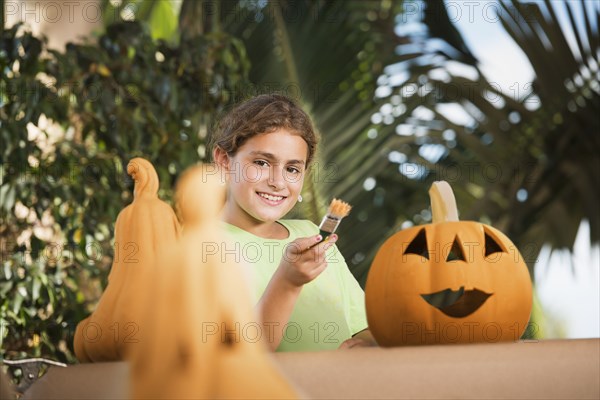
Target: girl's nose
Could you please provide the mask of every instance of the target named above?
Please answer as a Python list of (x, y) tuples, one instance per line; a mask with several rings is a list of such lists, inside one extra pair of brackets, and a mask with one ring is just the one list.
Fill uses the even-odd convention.
[(269, 186), (277, 190), (282, 190), (285, 186), (285, 179), (283, 169), (277, 166), (273, 166), (273, 167), (269, 169), (269, 173), (268, 182)]

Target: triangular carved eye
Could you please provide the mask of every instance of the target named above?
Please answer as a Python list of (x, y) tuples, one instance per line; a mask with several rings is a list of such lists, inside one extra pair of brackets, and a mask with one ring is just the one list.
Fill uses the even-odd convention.
[(501, 252), (506, 252), (506, 251), (500, 243), (491, 233), (486, 230), (484, 230), (485, 242), (485, 257), (487, 257), (493, 254)]
[(427, 247), (427, 242), (425, 229), (421, 229), (415, 237), (410, 243), (404, 252), (404, 254), (414, 254), (419, 255), (429, 260), (429, 255)]
[(458, 260), (462, 261), (466, 261), (458, 236), (455, 237), (455, 238), (451, 249), (446, 260), (447, 261), (454, 261)]

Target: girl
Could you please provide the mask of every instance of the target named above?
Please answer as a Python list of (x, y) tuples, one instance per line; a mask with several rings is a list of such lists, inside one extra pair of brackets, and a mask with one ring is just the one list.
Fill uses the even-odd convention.
[(300, 194), (306, 172), (315, 154), (318, 139), (308, 115), (290, 99), (281, 95), (260, 95), (241, 104), (228, 113), (219, 123), (213, 137), (213, 158), (225, 174), (227, 185), (227, 198), (223, 213), (226, 229), (234, 240), (235, 248), (225, 249), (223, 254), (237, 257), (237, 261), (252, 266), (255, 294), (258, 299), (257, 310), (262, 322), (261, 340), (266, 342), (272, 350), (285, 351), (317, 350), (370, 345), (374, 342), (367, 328), (363, 291), (349, 271), (343, 258), (335, 246), (337, 235), (333, 235), (324, 243), (315, 224), (305, 220), (281, 220), (301, 198)]

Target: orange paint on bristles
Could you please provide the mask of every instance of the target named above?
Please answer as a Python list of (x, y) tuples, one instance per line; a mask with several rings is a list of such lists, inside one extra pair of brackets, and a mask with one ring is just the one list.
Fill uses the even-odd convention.
[(331, 202), (328, 211), (328, 215), (339, 219), (343, 218), (347, 216), (351, 210), (352, 206), (344, 201), (334, 198)]

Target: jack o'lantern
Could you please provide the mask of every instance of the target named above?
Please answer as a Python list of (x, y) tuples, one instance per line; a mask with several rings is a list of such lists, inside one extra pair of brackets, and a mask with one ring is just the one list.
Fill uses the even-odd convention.
[(475, 221), (459, 221), (454, 195), (448, 183), (441, 181), (433, 184), (429, 192), (432, 206), (432, 224), (414, 227), (396, 233), (380, 247), (371, 267), (366, 286), (366, 304), (369, 327), (379, 345), (386, 346), (452, 343), (490, 342), (518, 340), (526, 329), (532, 306), (532, 286), (527, 267), (515, 245), (502, 233), (493, 227)]

